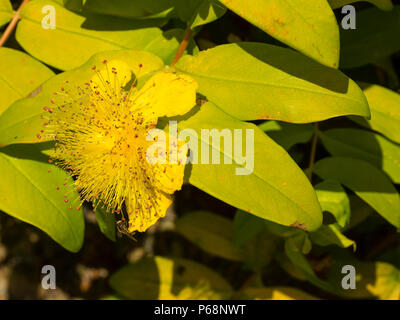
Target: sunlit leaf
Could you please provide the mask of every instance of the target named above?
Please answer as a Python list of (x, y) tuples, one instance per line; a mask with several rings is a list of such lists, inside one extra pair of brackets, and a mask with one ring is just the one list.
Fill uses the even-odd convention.
[(318, 245), (323, 246), (336, 245), (340, 247), (345, 248), (353, 246), (354, 250), (356, 249), (356, 243), (342, 234), (337, 226), (333, 224), (328, 225), (322, 225), (317, 231), (309, 233), (310, 238), (312, 242)]
[(331, 179), (339, 182), (353, 191), (373, 208), (390, 223), (399, 228), (400, 226), (400, 199), (399, 195), (387, 176), (381, 171), (367, 162), (357, 159), (341, 157), (332, 157), (319, 160), (314, 167), (315, 173), (324, 179)]
[(0, 94), (1, 98), (0, 103), (0, 114), (10, 106), (14, 102), (19, 99), (24, 98), (34, 91), (40, 84), (55, 74), (44, 65), (33, 59), (28, 55), (17, 50), (6, 48), (0, 48), (0, 61), (2, 61), (2, 66), (0, 69)]
[[(193, 129), (186, 131), (189, 138), (189, 148), (193, 149), (193, 145), (197, 145), (200, 150), (197, 157), (199, 164), (188, 165), (186, 176), (191, 184), (220, 199), (231, 205), (265, 219), (285, 225), (295, 225), (310, 230), (315, 230), (320, 226), (322, 219), (321, 210), (314, 191), (303, 171), (298, 167), (286, 152), (256, 126), (252, 124), (242, 122), (226, 114), (213, 104), (209, 102), (200, 107), (199, 111), (189, 118), (178, 123), (178, 129)], [(230, 152), (225, 148), (218, 147), (216, 138), (212, 140), (201, 135), (204, 129), (213, 129), (220, 133), (222, 129), (228, 129), (234, 139), (234, 130), (240, 134), (244, 145), (242, 151), (246, 158), (241, 165), (237, 157), (232, 156), (234, 151)], [(199, 155), (205, 156), (208, 150), (209, 157), (213, 153), (220, 156), (220, 163), (212, 163), (206, 164)], [(254, 133), (254, 158), (250, 138), (248, 144), (246, 134), (249, 139)], [(251, 193), (243, 193), (243, 190), (251, 190)], [(227, 143), (232, 147), (232, 143), (227, 138)], [(235, 146), (241, 145), (237, 140)], [(232, 164), (227, 163), (231, 160)]]
[(226, 8), (220, 3), (216, 0), (175, 0), (175, 9), (180, 19), (188, 23), (188, 25), (192, 28), (211, 22), (219, 18), (226, 12)]
[(106, 212), (101, 206), (97, 207), (95, 213), (97, 222), (101, 232), (108, 238), (113, 241), (116, 241), (116, 231), (115, 218), (115, 214)]
[(215, 272), (206, 267), (195, 262), (183, 259), (172, 259), (156, 256), (157, 257), (145, 258), (134, 264), (125, 266), (114, 274), (112, 276), (110, 280), (111, 287), (124, 297), (131, 299), (144, 299), (173, 300), (177, 299), (181, 300), (190, 299), (198, 300), (209, 299), (229, 299), (233, 293), (231, 286), (219, 275)]
[(280, 41), (298, 50), (308, 56), (327, 66), (337, 68), (339, 60), (339, 29), (335, 16), (326, 0), (299, 0), (294, 3), (292, 1), (274, 0), (218, 0), (229, 8), (243, 18), (247, 20)]
[[(40, 132), (43, 128), (45, 120), (40, 117), (45, 114), (44, 107), (52, 105), (51, 100), (61, 99), (62, 103), (63, 96), (54, 95), (54, 92), (58, 92), (63, 88), (67, 88), (73, 90), (79, 85), (84, 85), (93, 75), (95, 71), (91, 70), (93, 66), (101, 66), (104, 60), (118, 59), (126, 62), (139, 77), (138, 83), (140, 83), (140, 77), (155, 71), (160, 70), (163, 66), (162, 60), (150, 53), (132, 50), (123, 51), (107, 52), (95, 55), (80, 68), (70, 71), (62, 73), (45, 82), (36, 92), (29, 97), (18, 101), (11, 105), (0, 117), (0, 146), (16, 143), (33, 143), (43, 141), (46, 137), (41, 137)], [(139, 69), (139, 64), (143, 65)]]
[(361, 83), (364, 89), (364, 93), (368, 101), (371, 113), (371, 119), (367, 121), (367, 120), (357, 117), (352, 117), (350, 118), (359, 124), (372, 129), (381, 133), (390, 139), (400, 144), (400, 94), (378, 85)]
[(12, 6), (9, 0), (0, 0), (0, 27), (6, 24), (12, 19), (13, 15), (13, 11)]
[(393, 182), (400, 183), (400, 145), (394, 143), (378, 134), (364, 130), (352, 129), (331, 129), (319, 134), (320, 136), (325, 148), (334, 156), (339, 156), (350, 157), (364, 160), (372, 164), (381, 169), (390, 176)]
[(357, 115), (369, 117), (368, 104), (361, 90), (356, 83), (337, 70), (326, 67), (290, 49), (259, 43), (237, 43), (220, 46), (201, 52), (195, 57), (185, 56), (177, 63), (176, 68), (196, 79), (199, 84), (199, 92), (209, 100), (215, 103), (227, 113), (243, 120), (271, 119), (297, 123), (313, 122), (344, 115)]
[(65, 248), (76, 253), (82, 247), (84, 232), (84, 222), (82, 210), (77, 210), (79, 197), (72, 187), (73, 181), (64, 171), (48, 162), (49, 157), (41, 152), (44, 148), (49, 148), (48, 144), (25, 145), (21, 144), (0, 148), (0, 169), (1, 173), (0, 188), (0, 209), (10, 215), (35, 226), (43, 231)]
[(123, 300), (125, 299), (117, 295), (109, 295), (107, 296), (106, 296), (100, 299), (103, 300)]
[(325, 180), (315, 186), (316, 193), (320, 204), (323, 211), (328, 211), (335, 217), (338, 224), (342, 229), (349, 224), (351, 211), (350, 208), (350, 202), (348, 197), (345, 191), (337, 181), (331, 180)]
[[(78, 67), (84, 63), (94, 54), (102, 51), (128, 49), (145, 50), (159, 55), (162, 59), (169, 60), (171, 55), (179, 48), (179, 41), (172, 35), (162, 32), (159, 28), (153, 27), (151, 21), (125, 19), (109, 16), (102, 16), (90, 14), (82, 16), (72, 12), (53, 2), (46, 0), (30, 1), (23, 9), (21, 13), (22, 18), (17, 27), (16, 38), (19, 43), (28, 53), (50, 65), (62, 70), (66, 70)], [(43, 14), (41, 10), (47, 4), (54, 5), (56, 12), (56, 29), (43, 29), (42, 24)]]

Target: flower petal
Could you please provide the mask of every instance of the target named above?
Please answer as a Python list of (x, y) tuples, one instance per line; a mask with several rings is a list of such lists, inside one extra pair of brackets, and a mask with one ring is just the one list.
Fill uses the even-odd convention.
[[(188, 150), (187, 145), (185, 142), (178, 140), (178, 144), (177, 148), (173, 147), (168, 149), (168, 160), (167, 164), (155, 164), (153, 170), (156, 181), (154, 181), (154, 185), (160, 189), (166, 192), (171, 194), (175, 192), (176, 190), (180, 190), (183, 183), (184, 173)], [(172, 159), (173, 156), (176, 160), (176, 164)]]
[(146, 206), (136, 207), (136, 199), (126, 199), (126, 205), (128, 213), (129, 223), (128, 231), (131, 232), (137, 231), (142, 232), (146, 231), (149, 227), (156, 223), (159, 219), (165, 216), (167, 210), (172, 203), (172, 197), (160, 191), (156, 191), (151, 201), (149, 200)]
[(169, 72), (159, 72), (149, 79), (139, 91), (133, 96), (133, 105), (131, 109), (133, 111), (139, 110), (145, 114), (152, 113), (148, 116), (156, 117), (156, 118), (165, 116), (170, 117), (184, 114), (191, 110), (196, 105), (196, 92), (198, 85), (196, 81), (187, 75), (177, 74)]
[[(125, 201), (128, 213), (129, 221), (129, 232), (137, 231), (143, 232), (152, 225), (160, 218), (165, 216), (166, 212), (172, 201), (170, 194), (174, 193), (176, 190), (180, 190), (183, 183), (184, 172), (187, 155), (187, 145), (184, 141), (180, 141), (160, 130), (160, 132), (166, 139), (162, 138), (163, 148), (157, 151), (167, 157), (158, 159), (165, 159), (165, 163), (145, 161), (143, 171), (146, 172), (146, 178), (151, 189), (140, 190)], [(147, 149), (153, 142), (147, 141)]]
[(146, 152), (147, 167), (146, 171), (151, 173), (150, 181), (153, 186), (167, 193), (171, 194), (178, 190), (180, 190), (183, 183), (184, 172), (187, 159), (188, 147), (185, 141), (180, 140), (179, 141), (175, 135), (171, 135), (159, 129), (154, 129), (157, 134), (158, 139), (153, 141), (147, 141)]

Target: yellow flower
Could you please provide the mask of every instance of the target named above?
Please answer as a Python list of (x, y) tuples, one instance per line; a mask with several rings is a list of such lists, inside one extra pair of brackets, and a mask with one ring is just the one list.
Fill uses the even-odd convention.
[(172, 202), (171, 194), (180, 189), (183, 182), (184, 168), (186, 161), (186, 149), (182, 147), (183, 142), (178, 142), (177, 161), (169, 161), (171, 151), (167, 148), (167, 164), (156, 163), (152, 165), (146, 157), (146, 151), (154, 141), (146, 141), (148, 131), (156, 127), (158, 117), (181, 115), (186, 113), (195, 105), (197, 84), (191, 77), (167, 72), (160, 72), (152, 76), (139, 91), (136, 87), (136, 81), (131, 81), (132, 73), (128, 65), (121, 61), (114, 60), (109, 62), (105, 61), (102, 69), (93, 68), (94, 74), (89, 82), (79, 88), (76, 95), (62, 89), (57, 94), (67, 96), (65, 103), (49, 110), (50, 114), (49, 123), (46, 129), (47, 135), (57, 141), (53, 157), (59, 165), (71, 171), (72, 175), (76, 176), (75, 185), (79, 191), (83, 200), (92, 201), (96, 207), (101, 203), (109, 210), (118, 213), (125, 206), (129, 222), (128, 228), (129, 232), (139, 231), (143, 232), (160, 218), (165, 216), (166, 211)]

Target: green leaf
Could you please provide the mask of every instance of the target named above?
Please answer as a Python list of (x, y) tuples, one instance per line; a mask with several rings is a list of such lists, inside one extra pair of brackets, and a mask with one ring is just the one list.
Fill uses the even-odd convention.
[(250, 240), (252, 239), (265, 230), (265, 220), (241, 210), (238, 210), (235, 215), (233, 223), (233, 242), (236, 247), (241, 247)]
[[(364, 262), (356, 260), (354, 257), (348, 257), (347, 255), (344, 257), (334, 257), (332, 265), (329, 271), (329, 281), (335, 288), (338, 294), (344, 297), (356, 299), (364, 299), (376, 297), (383, 300), (399, 300), (400, 296), (400, 271), (394, 266), (390, 264), (382, 262)], [(353, 265), (356, 271), (356, 290), (346, 290), (342, 288), (341, 283), (344, 275), (341, 271), (344, 265)]]
[(0, 169), (2, 176), (0, 183), (0, 209), (10, 215), (35, 226), (45, 232), (58, 243), (68, 250), (76, 253), (82, 246), (84, 233), (84, 222), (82, 210), (77, 210), (79, 196), (71, 186), (74, 182), (64, 171), (55, 166), (48, 163), (49, 157), (42, 152), (51, 146), (48, 144), (22, 145), (24, 144), (10, 146), (0, 149)]
[(399, 228), (400, 226), (400, 199), (399, 195), (387, 176), (381, 171), (374, 166), (364, 161), (356, 159), (341, 157), (330, 157), (318, 161), (314, 166), (315, 173), (324, 179), (332, 179), (337, 181), (344, 185), (353, 191), (373, 208), (390, 223)]
[(261, 274), (264, 267), (268, 265), (274, 258), (279, 247), (281, 239), (277, 237), (271, 233), (265, 231), (258, 234), (249, 241), (243, 246), (244, 255), (243, 268), (245, 269), (249, 269), (259, 274)]
[(290, 46), (298, 50), (304, 54), (327, 66), (337, 68), (339, 60), (339, 29), (335, 16), (326, 0), (298, 0), (295, 4), (290, 1), (274, 0), (218, 0), (240, 16), (258, 27), (273, 37)]
[(346, 227), (350, 221), (351, 212), (349, 199), (345, 191), (337, 181), (331, 180), (325, 180), (315, 186), (316, 193), (320, 204), (323, 211), (327, 211), (331, 213), (336, 219), (338, 225), (342, 228)]
[(19, 99), (25, 97), (35, 89), (43, 82), (55, 74), (44, 65), (26, 54), (16, 50), (2, 47), (4, 48), (0, 48), (0, 61), (2, 61), (2, 67), (0, 70), (0, 93), (1, 97), (0, 106), (0, 114), (14, 102)]
[(290, 249), (303, 254), (309, 254), (312, 248), (312, 244), (309, 238), (309, 234), (304, 232), (305, 231), (300, 231), (300, 232), (286, 239), (289, 247)]
[(304, 241), (307, 236), (303, 233), (286, 239), (285, 242), (285, 252), (287, 256), (291, 262), (301, 273), (309, 282), (322, 289), (331, 293), (333, 290), (332, 286), (327, 282), (318, 278), (308, 261), (304, 255)]
[(0, 27), (6, 24), (12, 19), (13, 15), (13, 9), (11, 4), (9, 0), (0, 0)]
[(183, 259), (172, 259), (156, 256), (157, 257), (145, 258), (134, 264), (125, 266), (121, 269), (111, 276), (110, 283), (111, 287), (124, 297), (131, 299), (155, 300), (190, 299), (197, 300), (210, 299), (229, 299), (233, 293), (231, 286), (220, 276), (215, 272), (206, 267), (195, 262)]
[(116, 232), (115, 217), (114, 213), (109, 213), (107, 212), (99, 206), (98, 208), (97, 206), (95, 213), (97, 222), (101, 232), (109, 239), (113, 241), (116, 241)]
[[(168, 33), (164, 33), (158, 28), (152, 27), (153, 21), (124, 19), (108, 16), (89, 14), (82, 16), (76, 14), (55, 3), (44, 0), (36, 0), (28, 3), (23, 9), (21, 13), (22, 18), (17, 27), (16, 38), (19, 43), (28, 53), (50, 65), (62, 70), (75, 68), (83, 64), (94, 54), (102, 51), (128, 49), (145, 50), (156, 54), (167, 61), (179, 46), (179, 41)], [(41, 24), (44, 15), (41, 11), (44, 5), (49, 3), (55, 7), (56, 13), (56, 29), (44, 29)]]
[(323, 225), (316, 231), (309, 234), (311, 241), (316, 244), (322, 246), (336, 245), (343, 248), (347, 248), (353, 245), (353, 249), (356, 250), (356, 243), (342, 234), (337, 226), (333, 224), (328, 225)]
[(104, 297), (99, 300), (123, 300), (125, 299), (117, 295), (108, 295)]
[(57, 3), (63, 6), (69, 10), (76, 11), (74, 10), (79, 10), (82, 8), (83, 2), (85, 2), (88, 0), (50, 0)]
[(301, 124), (303, 125), (272, 121), (267, 121), (259, 125), (259, 128), (268, 134), (268, 136), (280, 145), (286, 150), (288, 150), (293, 146), (300, 143), (305, 143), (309, 141), (312, 137), (314, 133), (314, 126), (307, 124)]
[(400, 144), (400, 95), (393, 91), (378, 85), (368, 84), (361, 84), (364, 89), (364, 93), (368, 101), (371, 112), (371, 119), (368, 121), (358, 117), (351, 117), (352, 120), (365, 127), (370, 128), (381, 133), (390, 139)]
[(241, 299), (248, 300), (250, 299), (255, 300), (319, 300), (319, 299), (303, 291), (299, 290), (295, 288), (278, 286), (276, 287), (270, 287), (250, 288), (246, 288), (240, 292), (241, 296)]
[(332, 129), (320, 133), (321, 140), (324, 146), (331, 155), (336, 156), (350, 157), (366, 161), (381, 169), (387, 173), (394, 183), (400, 183), (400, 146), (375, 133), (363, 130), (353, 129)]
[(216, 0), (175, 0), (175, 9), (180, 19), (188, 23), (188, 25), (192, 28), (209, 23), (216, 20), (222, 16), (226, 12), (226, 8)]
[[(309, 230), (315, 230), (321, 225), (322, 215), (314, 190), (303, 172), (294, 162), (285, 151), (253, 124), (242, 122), (226, 114), (213, 104), (209, 102), (201, 106), (200, 110), (187, 120), (178, 122), (178, 129), (193, 129), (185, 131), (190, 139), (188, 144), (191, 149), (197, 145), (203, 156), (214, 153), (220, 156), (220, 164), (207, 164), (203, 161), (199, 164), (193, 164), (187, 167), (187, 176), (190, 183), (217, 198), (233, 206), (251, 213), (259, 217), (285, 225), (300, 225)], [(238, 129), (243, 142), (249, 138), (248, 147), (244, 146), (241, 154), (245, 154), (246, 160), (242, 162), (224, 147), (218, 146), (219, 138), (211, 141), (201, 134), (202, 129), (217, 130), (219, 134), (222, 129), (227, 129), (234, 138), (233, 130)], [(254, 158), (250, 140), (251, 134), (254, 134)], [(242, 145), (238, 139), (233, 145), (237, 146)], [(227, 138), (227, 145), (232, 147), (232, 142)], [(244, 193), (243, 190), (251, 190), (251, 193)], [(233, 164), (228, 164), (229, 159)], [(254, 159), (254, 166), (251, 164)]]
[(246, 212), (238, 210), (235, 215), (233, 224), (234, 230), (233, 241), (235, 246), (241, 248), (244, 252), (244, 262), (243, 264), (244, 268), (250, 269), (256, 272), (260, 272), (262, 268), (271, 262), (277, 249), (277, 243), (280, 239), (266, 229), (266, 221), (260, 218)]
[(349, 225), (345, 228), (342, 229), (345, 230), (349, 230), (353, 228), (361, 223), (372, 214), (374, 214), (375, 211), (365, 202), (357, 196), (353, 194), (350, 198), (351, 212), (351, 217)]
[(212, 254), (229, 260), (238, 261), (242, 261), (244, 256), (242, 251), (241, 251), (233, 245), (233, 224), (231, 220), (213, 213), (204, 211), (198, 211), (186, 214), (176, 221), (176, 231), (180, 234), (203, 250)]
[[(375, 281), (369, 285), (367, 285), (367, 289), (375, 296), (383, 300), (400, 300), (400, 272), (397, 268), (392, 265), (386, 263), (380, 262), (376, 262), (374, 270), (375, 277)], [(371, 268), (368, 269), (371, 270)]]
[[(176, 50), (167, 50), (160, 54), (157, 53), (163, 60), (165, 64), (170, 64), (173, 60), (176, 54), (179, 44), (182, 40), (184, 36), (185, 31), (182, 29), (176, 28), (165, 31), (163, 35), (166, 39), (172, 39), (168, 41), (176, 41)], [(193, 38), (191, 38), (188, 45), (186, 51), (185, 49), (184, 54), (196, 54), (200, 51), (199, 50)], [(165, 41), (165, 38), (164, 40), (161, 41)], [(171, 40), (174, 39), (176, 40)]]
[[(127, 63), (139, 76), (138, 84), (141, 82), (140, 77), (144, 77), (148, 74), (159, 70), (164, 67), (162, 61), (156, 56), (148, 52), (131, 50), (121, 51), (105, 52), (95, 55), (81, 67), (77, 69), (59, 74), (47, 81), (30, 97), (17, 101), (13, 104), (4, 112), (0, 116), (0, 146), (16, 143), (36, 143), (44, 140), (44, 136), (38, 139), (38, 135), (43, 127), (45, 121), (40, 117), (45, 114), (43, 107), (51, 105), (50, 100), (54, 100), (55, 103), (60, 102), (60, 106), (63, 100), (62, 96), (54, 95), (54, 92), (58, 92), (63, 88), (75, 90), (78, 85), (82, 85), (90, 80), (94, 73), (91, 66), (101, 66), (104, 60), (121, 60)], [(139, 75), (139, 63), (142, 67)], [(69, 80), (69, 84), (65, 83)], [(74, 87), (70, 88), (71, 84)]]
[(107, 0), (86, 0), (83, 5), (81, 0), (79, 5), (73, 4), (73, 1), (67, 0), (69, 10), (72, 5), (74, 11), (91, 12), (95, 13), (120, 17), (140, 19), (153, 19), (162, 17), (173, 18), (179, 18), (183, 21), (187, 22), (189, 27), (193, 28), (213, 21), (219, 18), (226, 12), (226, 8), (216, 0), (160, 0), (156, 1), (136, 0), (119, 0), (117, 5)]
[(380, 59), (388, 56), (400, 50), (400, 43), (398, 40), (400, 37), (400, 6), (395, 6), (392, 11), (386, 12), (380, 10), (376, 8), (370, 8), (357, 13), (356, 22), (357, 24), (356, 29), (350, 29), (346, 30), (342, 28), (340, 36), (341, 42), (341, 49), (340, 68), (353, 68), (374, 62)]
[[(224, 6), (216, 0), (200, 0), (198, 8), (190, 21), (191, 28), (194, 28), (214, 21), (218, 19), (223, 16), (226, 12), (226, 7)], [(198, 0), (195, 1), (199, 2)]]
[(118, 0), (118, 4), (111, 2), (108, 0), (87, 0), (82, 3), (82, 0), (78, 0), (78, 5), (72, 2), (77, 2), (76, 0), (66, 0), (66, 7), (71, 10), (89, 12), (100, 14), (129, 18), (152, 18), (169, 16), (172, 9), (174, 0), (159, 0), (155, 1), (137, 0)]
[(299, 234), (303, 232), (304, 231), (300, 228), (296, 227), (289, 227), (285, 226), (269, 221), (265, 221), (265, 226), (267, 230), (271, 233), (280, 237), (286, 238), (294, 236)]
[(236, 43), (220, 46), (201, 52), (195, 57), (185, 56), (176, 64), (176, 68), (180, 71), (188, 74), (197, 80), (199, 87), (199, 92), (209, 100), (215, 103), (227, 113), (243, 120), (271, 119), (297, 123), (313, 122), (344, 115), (357, 115), (369, 117), (368, 104), (362, 92), (356, 83), (337, 70), (325, 67), (302, 55), (292, 50), (262, 43)]
[(344, 6), (348, 4), (361, 1), (365, 1), (373, 4), (382, 10), (391, 10), (393, 9), (393, 5), (391, 1), (392, 0), (328, 0), (329, 3), (333, 9), (336, 9)]

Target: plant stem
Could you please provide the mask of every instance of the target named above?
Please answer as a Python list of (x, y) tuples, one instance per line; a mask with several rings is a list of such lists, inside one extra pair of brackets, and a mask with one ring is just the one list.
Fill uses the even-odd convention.
[(191, 37), (192, 35), (192, 31), (190, 27), (188, 27), (185, 32), (184, 36), (181, 43), (171, 64), (171, 66), (175, 65), (179, 60), (182, 56), (188, 45)]
[(29, 2), (29, 0), (24, 0), (19, 7), (15, 13), (14, 17), (13, 18), (5, 30), (3, 34), (0, 39), (0, 47), (2, 47), (9, 37), (16, 26), (18, 21), (20, 18), (20, 13), (22, 9), (27, 2)]
[(311, 182), (312, 179), (312, 173), (315, 160), (316, 151), (318, 139), (318, 122), (316, 122), (314, 128), (314, 132), (311, 149), (308, 171), (308, 177)]

